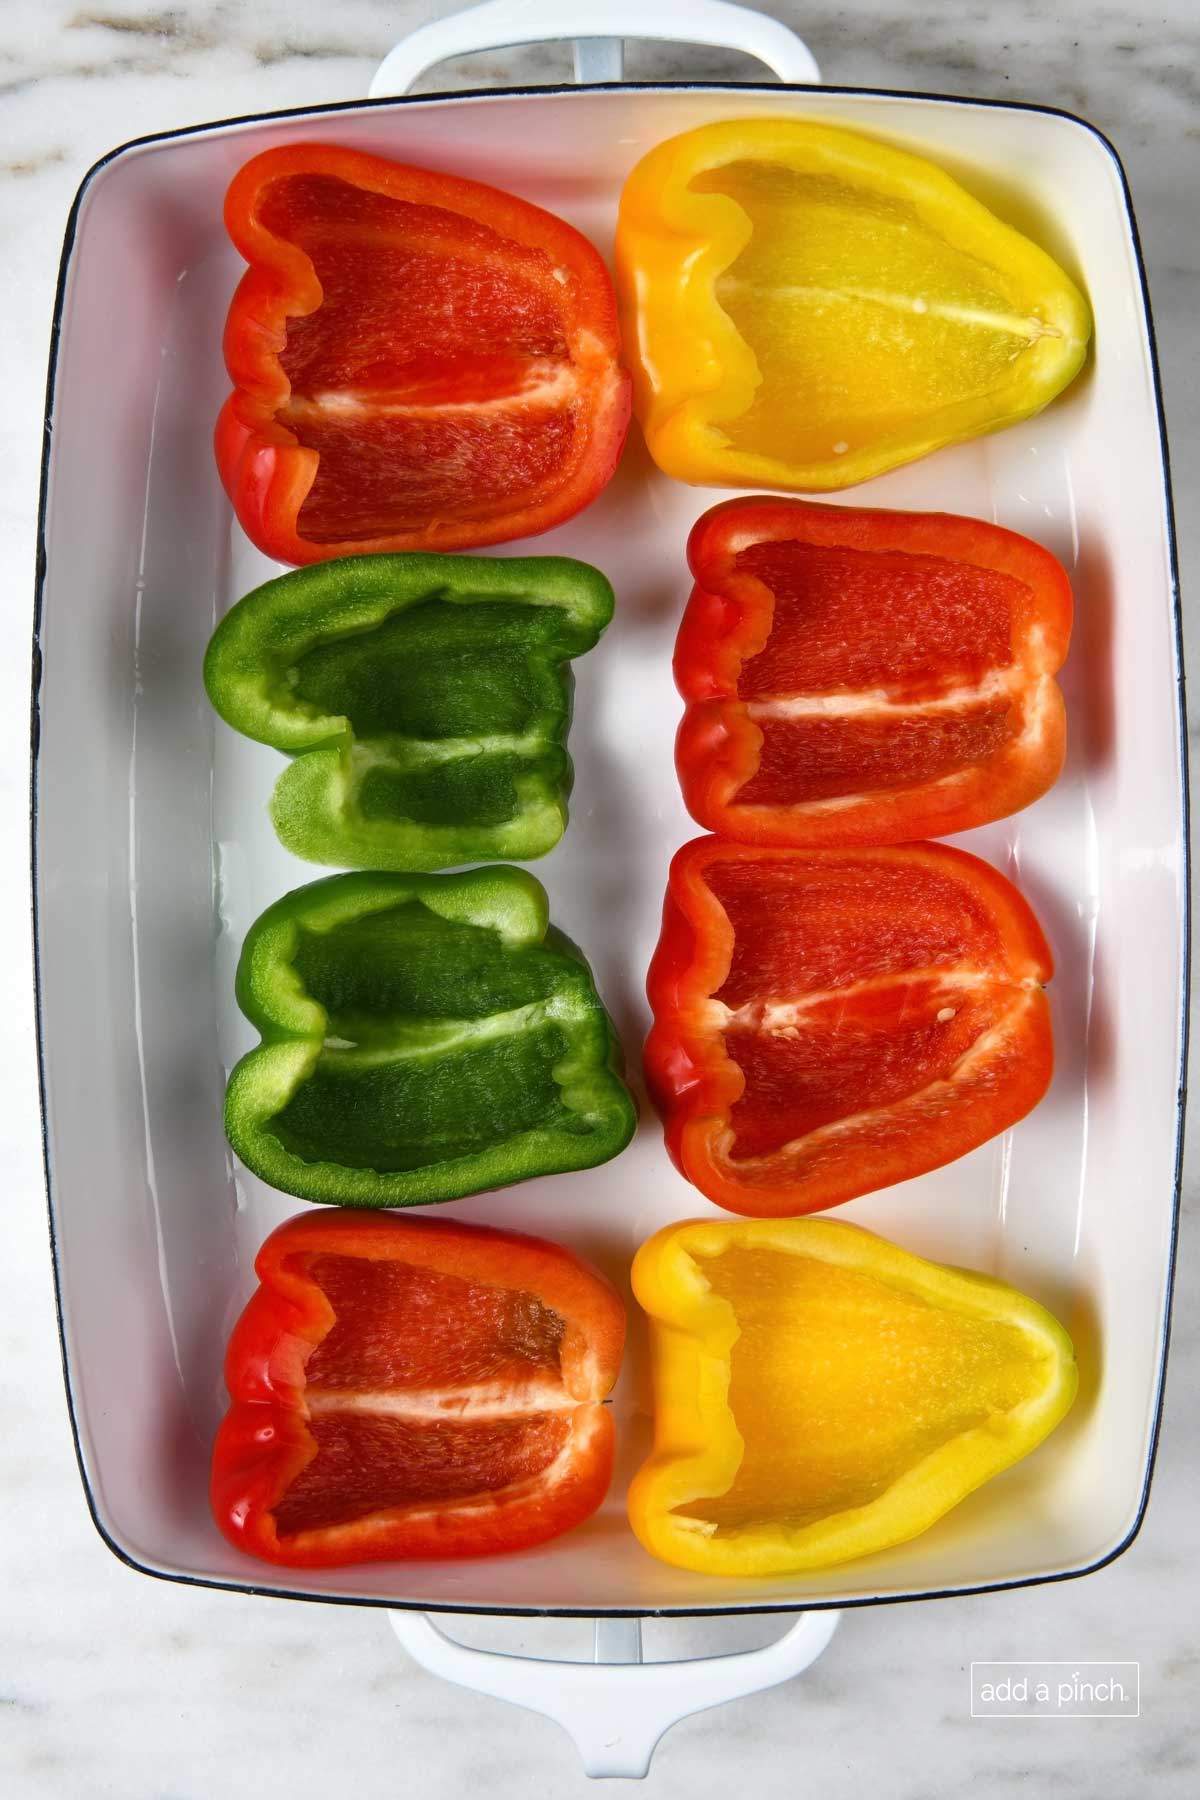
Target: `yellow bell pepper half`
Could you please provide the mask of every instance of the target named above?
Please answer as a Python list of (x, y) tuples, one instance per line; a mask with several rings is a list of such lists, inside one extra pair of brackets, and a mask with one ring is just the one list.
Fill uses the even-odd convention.
[(932, 1264), (861, 1228), (824, 1218), (672, 1224), (643, 1244), (633, 1264), (634, 1294), (650, 1318), (655, 1390), (655, 1450), (631, 1484), (628, 1517), (643, 1547), (666, 1562), (705, 1574), (745, 1577), (817, 1570), (871, 1554), (918, 1536), (974, 1489), (1027, 1454), (1059, 1423), (1075, 1399), (1077, 1374), (1071, 1341), (1056, 1320), (1036, 1302), (991, 1277)]
[(1016, 423), (1044, 408), (1080, 371), (1091, 331), (1090, 307), (1070, 279), (1042, 249), (998, 219), (946, 173), (924, 159), (858, 134), (799, 120), (757, 119), (707, 125), (661, 144), (635, 167), (622, 193), (615, 256), (625, 352), (632, 367), (636, 410), (654, 460), (669, 475), (691, 483), (820, 491), (846, 488), (942, 447)]

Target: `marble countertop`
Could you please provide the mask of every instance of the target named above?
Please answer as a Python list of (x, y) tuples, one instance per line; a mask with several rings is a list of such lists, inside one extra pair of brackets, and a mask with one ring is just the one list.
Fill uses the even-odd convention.
[[(136, 1577), (104, 1549), (87, 1516), (67, 1429), (51, 1300), (28, 988), (26, 662), (46, 344), (63, 223), (82, 173), (125, 138), (207, 119), (359, 96), (391, 41), (441, 9), (424, 0), (244, 0), (140, 0), (9, 0), (0, 12), (0, 234), (5, 262), (0, 555), (13, 650), (0, 672), (7, 746), (0, 763), (5, 1008), (0, 1026), (0, 1156), (6, 1194), (0, 1310), (0, 1791), (23, 1800), (215, 1800), (316, 1800), (344, 1792), (374, 1800), (414, 1787), (427, 1800), (484, 1789), (493, 1800), (585, 1790), (573, 1749), (551, 1722), (441, 1684), (405, 1660), (382, 1615), (181, 1588)], [(1000, 1800), (1019, 1782), (1059, 1798), (1200, 1793), (1194, 1725), (1200, 1664), (1200, 1454), (1193, 1397), (1200, 1372), (1200, 1263), (1193, 1230), (1195, 1171), (1187, 1192), (1164, 1429), (1150, 1510), (1138, 1541), (1113, 1567), (1084, 1581), (952, 1602), (869, 1609), (847, 1616), (831, 1648), (801, 1681), (691, 1719), (663, 1741), (649, 1781), (654, 1793), (706, 1797), (737, 1783), (765, 1800), (810, 1794), (833, 1800), (872, 1791), (893, 1800), (940, 1800), (970, 1787), (979, 1800)], [(774, 0), (770, 10), (804, 31), (827, 77), (843, 83), (1041, 101), (1086, 115), (1116, 142), (1129, 173), (1148, 263), (1171, 436), (1184, 592), (1200, 593), (1200, 364), (1193, 341), (1200, 242), (1200, 10), (1194, 0), (955, 4), (916, 0)], [(968, 1716), (969, 1663), (1013, 1659), (1141, 1661), (1140, 1720), (979, 1721)], [(438, 72), (428, 89), (563, 78), (568, 54), (559, 48), (491, 54)], [(657, 46), (630, 52), (630, 75), (747, 77), (742, 57)], [(648, 1632), (655, 1655), (748, 1643), (757, 1626), (692, 1622)], [(488, 1641), (553, 1650), (579, 1639), (572, 1625), (489, 1627)], [(1200, 609), (1185, 614), (1194, 641)]]

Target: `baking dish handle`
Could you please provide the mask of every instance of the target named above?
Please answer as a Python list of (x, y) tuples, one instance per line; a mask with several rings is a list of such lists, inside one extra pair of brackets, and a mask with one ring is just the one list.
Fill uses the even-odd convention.
[(560, 1724), (577, 1744), (588, 1777), (644, 1777), (659, 1739), (674, 1724), (695, 1713), (778, 1684), (804, 1671), (821, 1653), (832, 1639), (840, 1614), (833, 1610), (805, 1613), (775, 1642), (757, 1650), (683, 1661), (643, 1663), (639, 1618), (596, 1618), (594, 1662), (586, 1663), (520, 1656), (477, 1649), (452, 1640), (424, 1613), (393, 1611), (389, 1615), (401, 1644), (426, 1670), (456, 1684), (543, 1714)]
[(428, 22), (397, 44), (382, 62), (368, 91), (371, 99), (404, 94), (427, 69), (449, 58), (491, 49), (551, 41), (574, 40), (575, 80), (581, 83), (619, 82), (622, 78), (624, 38), (638, 38), (736, 49), (768, 65), (786, 84), (817, 84), (820, 80), (819, 66), (803, 41), (782, 22), (725, 0), (484, 0), (483, 4)]

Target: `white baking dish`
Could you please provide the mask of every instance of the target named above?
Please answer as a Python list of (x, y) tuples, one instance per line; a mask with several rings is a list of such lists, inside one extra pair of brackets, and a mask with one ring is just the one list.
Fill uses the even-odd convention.
[[(1160, 402), (1141, 263), (1126, 184), (1114, 150), (1086, 123), (1043, 108), (838, 89), (613, 86), (384, 101), (227, 122), (124, 145), (88, 174), (68, 225), (51, 368), (37, 643), (35, 853), (40, 1022), (50, 1212), (68, 1388), (83, 1477), (97, 1526), (115, 1552), (149, 1573), (232, 1588), (403, 1607), (602, 1614), (833, 1607), (1033, 1582), (1095, 1570), (1132, 1540), (1144, 1510), (1158, 1424), (1178, 1197), (1186, 961), (1186, 812), (1177, 603)], [(200, 686), (201, 655), (216, 616), (276, 568), (246, 544), (219, 488), (208, 434), (227, 385), (219, 354), (222, 319), (240, 266), (220, 223), (226, 182), (249, 156), (280, 142), (325, 140), (490, 181), (563, 214), (609, 252), (619, 187), (635, 160), (666, 137), (712, 119), (785, 115), (841, 122), (928, 154), (1057, 256), (1091, 294), (1096, 352), (1083, 378), (1041, 418), (870, 482), (847, 500), (977, 514), (1030, 534), (1063, 558), (1074, 578), (1078, 625), (1063, 679), (1070, 715), (1069, 765), (1055, 790), (1027, 812), (963, 840), (1019, 879), (1053, 942), (1058, 1068), (1049, 1098), (1020, 1128), (947, 1168), (844, 1209), (917, 1251), (1001, 1275), (1050, 1305), (1075, 1337), (1083, 1372), (1080, 1403), (1050, 1443), (912, 1544), (829, 1573), (767, 1583), (708, 1580), (656, 1563), (624, 1523), (624, 1489), (648, 1442), (644, 1333), (635, 1312), (616, 1407), (619, 1473), (604, 1511), (568, 1537), (516, 1558), (298, 1572), (249, 1562), (224, 1542), (207, 1513), (207, 1459), (224, 1400), (219, 1366), (227, 1331), (253, 1285), (252, 1256), (269, 1228), (301, 1207), (233, 1166), (221, 1130), (222, 1073), (254, 1037), (232, 1001), (232, 970), (244, 929), (278, 893), (322, 874), (278, 847), (263, 809), (282, 761), (215, 722)], [(560, 847), (537, 866), (557, 920), (588, 952), (636, 1071), (647, 1017), (642, 988), (671, 851), (693, 834), (674, 779), (671, 648), (688, 581), (682, 553), (689, 525), (715, 497), (656, 474), (635, 430), (612, 488), (582, 516), (530, 547), (594, 560), (616, 585), (618, 614), (601, 647), (577, 665), (572, 822)], [(713, 1211), (671, 1168), (647, 1107), (635, 1145), (608, 1167), (455, 1203), (455, 1215), (550, 1235), (585, 1252), (625, 1289), (632, 1250), (663, 1222)], [(555, 8), (553, 29), (515, 3), (435, 25), (386, 67), (390, 80), (458, 49), (578, 31), (632, 30), (633, 5)], [(802, 47), (774, 22), (696, 5), (639, 8), (640, 34), (735, 42), (798, 76), (816, 72)]]

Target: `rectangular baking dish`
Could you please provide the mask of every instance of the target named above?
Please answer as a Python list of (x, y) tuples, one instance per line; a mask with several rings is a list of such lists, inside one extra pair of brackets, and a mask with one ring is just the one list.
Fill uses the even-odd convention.
[[(1178, 1195), (1186, 966), (1186, 813), (1178, 613), (1162, 418), (1144, 281), (1127, 187), (1113, 148), (1083, 121), (1043, 108), (848, 89), (700, 84), (469, 94), (316, 108), (207, 126), (124, 145), (88, 174), (70, 219), (59, 290), (48, 408), (35, 682), (35, 866), (40, 1033), (51, 1226), (69, 1398), (84, 1482), (97, 1526), (117, 1555), (157, 1576), (249, 1591), (423, 1609), (600, 1614), (791, 1610), (960, 1593), (1094, 1570), (1131, 1541), (1145, 1508), (1161, 1400)], [(649, 1441), (645, 1335), (635, 1307), (625, 1371), (614, 1399), (621, 1457), (609, 1503), (588, 1525), (534, 1553), (482, 1561), (281, 1572), (245, 1560), (220, 1537), (207, 1512), (207, 1461), (223, 1398), (223, 1342), (253, 1285), (252, 1258), (266, 1231), (301, 1207), (233, 1165), (220, 1128), (224, 1072), (253, 1039), (232, 1001), (232, 972), (243, 932), (271, 899), (323, 873), (279, 848), (263, 810), (281, 760), (215, 722), (200, 686), (201, 656), (216, 617), (275, 571), (234, 526), (213, 465), (209, 430), (225, 392), (220, 325), (240, 267), (220, 222), (224, 187), (250, 155), (284, 142), (325, 140), (490, 181), (564, 215), (609, 253), (618, 193), (628, 170), (653, 144), (696, 125), (742, 115), (836, 121), (928, 155), (1053, 253), (1091, 294), (1096, 351), (1083, 378), (1041, 418), (898, 471), (846, 495), (856, 503), (974, 513), (1032, 535), (1066, 562), (1075, 583), (1078, 625), (1063, 680), (1070, 716), (1069, 764), (1057, 788), (1027, 812), (963, 840), (1020, 881), (1052, 940), (1058, 1068), (1050, 1096), (1019, 1128), (942, 1171), (854, 1203), (844, 1213), (929, 1256), (998, 1274), (1051, 1306), (1075, 1337), (1083, 1372), (1080, 1402), (1051, 1442), (910, 1545), (827, 1573), (769, 1582), (711, 1580), (660, 1565), (641, 1550), (624, 1521), (624, 1490)], [(673, 770), (672, 641), (688, 585), (683, 553), (688, 527), (717, 494), (672, 483), (653, 470), (635, 429), (616, 480), (596, 505), (531, 548), (594, 560), (616, 585), (618, 614), (602, 645), (578, 665), (572, 822), (560, 847), (537, 866), (558, 923), (586, 949), (626, 1046), (635, 1086), (647, 1017), (643, 987), (671, 851), (694, 833)], [(660, 1224), (713, 1211), (672, 1169), (646, 1106), (635, 1144), (607, 1167), (454, 1203), (451, 1214), (559, 1238), (602, 1266), (627, 1295), (631, 1253)]]

